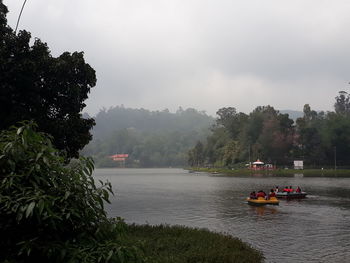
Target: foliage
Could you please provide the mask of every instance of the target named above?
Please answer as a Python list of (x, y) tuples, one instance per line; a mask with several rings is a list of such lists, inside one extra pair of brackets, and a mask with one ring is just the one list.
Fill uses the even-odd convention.
[[(232, 107), (219, 109), (217, 113), (218, 117), (215, 125), (213, 129), (213, 134), (207, 138), (207, 143), (204, 150), (206, 154), (205, 159), (206, 166), (235, 166), (235, 164), (248, 161), (250, 155), (251, 159), (260, 158), (270, 162), (275, 161), (282, 163), (286, 161), (293, 147), (293, 121), (289, 119), (287, 114), (282, 114), (277, 111), (271, 106), (265, 106), (263, 107), (257, 107), (253, 112), (248, 115), (241, 113), (237, 113), (235, 108)], [(189, 156), (189, 164), (192, 165), (191, 156)]]
[(158, 226), (142, 225), (144, 226), (132, 225), (128, 227), (128, 234), (126, 238), (131, 244), (138, 240), (142, 240), (144, 244), (147, 262), (160, 263), (183, 263), (190, 262), (213, 263), (232, 263), (236, 262), (245, 263), (253, 263), (263, 262), (263, 257), (262, 253), (252, 248), (238, 239), (230, 236), (217, 233), (210, 232), (204, 229), (196, 229), (179, 226), (166, 226), (162, 225)]
[(209, 128), (214, 119), (204, 113), (191, 109), (184, 110), (180, 108), (175, 114), (168, 111), (150, 111), (143, 109), (133, 109), (121, 107), (116, 107), (106, 111), (99, 112), (95, 118), (97, 124), (93, 131), (94, 137), (93, 141), (82, 150), (82, 154), (92, 156), (98, 167), (115, 167), (119, 164), (110, 160), (108, 156), (119, 153), (128, 153), (129, 157), (126, 162), (126, 167), (177, 167), (186, 165), (188, 150), (195, 145), (198, 140), (204, 139), (210, 133)]
[(320, 114), (313, 110), (311, 108), (308, 104), (306, 104), (303, 111), (305, 116), (297, 119), (296, 124), (296, 131), (298, 135), (298, 144), (295, 150), (296, 153), (306, 159), (310, 163), (317, 164), (326, 163), (325, 144), (323, 134), (324, 126), (326, 121), (323, 113)]
[(345, 114), (350, 114), (350, 94), (344, 91), (340, 91), (338, 96), (334, 99), (336, 99), (336, 101), (334, 105), (335, 111), (336, 113), (344, 115)]
[(82, 109), (86, 106), (84, 102), (90, 90), (96, 83), (95, 71), (85, 62), (83, 52), (64, 53), (58, 57), (53, 57), (46, 43), (37, 38), (32, 42), (31, 34), (25, 30), (21, 31), (16, 35), (11, 28), (7, 26), (6, 15), (7, 9), (0, 0), (0, 7), (0, 120), (0, 131), (22, 120), (35, 120), (39, 130), (53, 135), (53, 144), (59, 149), (65, 150), (68, 157), (78, 157), (78, 152), (92, 139), (89, 130), (94, 126), (93, 118), (83, 119), (81, 113)]
[[(266, 162), (282, 165), (291, 165), (293, 160), (299, 159), (304, 160), (304, 165), (313, 167), (338, 166), (346, 166), (350, 164), (350, 94), (341, 90), (334, 105), (335, 111), (326, 113), (313, 110), (309, 105), (305, 104), (302, 117), (297, 118), (295, 124), (288, 114), (283, 114), (269, 106), (259, 106), (248, 115), (241, 113), (237, 113), (235, 108), (231, 107), (219, 109), (217, 113), (218, 117), (212, 133), (204, 146), (204, 160), (200, 162), (209, 167), (234, 167), (244, 162), (253, 161), (259, 158)], [(193, 159), (196, 148), (191, 148), (188, 155), (188, 163), (192, 166), (197, 166)]]
[(93, 164), (91, 159), (82, 158), (67, 165), (56, 149), (52, 147), (49, 135), (35, 131), (36, 125), (27, 122), (19, 128), (15, 127), (1, 132), (0, 137), (0, 224), (1, 237), (0, 244), (2, 252), (0, 256), (0, 261), (17, 262), (126, 262), (130, 260), (137, 263), (139, 251), (134, 247), (126, 247), (121, 244), (122, 235), (125, 230), (125, 225), (121, 220), (108, 220), (104, 207), (104, 202), (108, 202), (109, 194), (113, 192), (109, 183), (100, 182), (101, 186), (97, 187), (92, 176)]
[(204, 148), (203, 144), (199, 141), (198, 141), (194, 148), (188, 151), (189, 158), (189, 164), (192, 166), (200, 166), (204, 164)]

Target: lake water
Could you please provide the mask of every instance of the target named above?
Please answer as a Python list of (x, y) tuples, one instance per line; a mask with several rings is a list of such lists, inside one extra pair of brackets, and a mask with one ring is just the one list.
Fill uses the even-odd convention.
[[(96, 179), (108, 180), (112, 183), (115, 194), (111, 199), (111, 204), (106, 207), (110, 217), (121, 216), (129, 223), (148, 224), (176, 224), (209, 229), (214, 231), (226, 233), (237, 237), (263, 252), (267, 262), (350, 262), (350, 178), (307, 177), (297, 174), (293, 177), (261, 176), (243, 176), (233, 177), (215, 176), (205, 173), (189, 173), (185, 170), (179, 169), (96, 169), (94, 175)], [(254, 207), (247, 204), (245, 200), (250, 191), (262, 189), (266, 191), (277, 185), (281, 188), (288, 185), (299, 186), (310, 194), (306, 199), (287, 201), (281, 200), (279, 206)]]

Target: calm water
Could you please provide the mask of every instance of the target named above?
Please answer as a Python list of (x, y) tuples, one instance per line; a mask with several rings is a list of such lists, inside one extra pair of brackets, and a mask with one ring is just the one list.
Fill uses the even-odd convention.
[[(111, 198), (112, 204), (107, 207), (110, 217), (121, 216), (128, 222), (156, 224), (177, 224), (210, 229), (215, 231), (227, 233), (240, 238), (263, 252), (268, 262), (350, 262), (350, 178), (304, 177), (297, 175), (293, 177), (255, 176), (227, 177), (211, 176), (205, 173), (190, 173), (181, 169), (96, 169), (95, 178), (111, 181), (116, 196)], [(263, 189), (267, 191), (276, 184), (281, 188), (287, 185), (300, 186), (310, 194), (308, 198), (301, 200), (281, 201), (279, 206), (253, 207), (246, 203), (245, 199), (250, 191)]]

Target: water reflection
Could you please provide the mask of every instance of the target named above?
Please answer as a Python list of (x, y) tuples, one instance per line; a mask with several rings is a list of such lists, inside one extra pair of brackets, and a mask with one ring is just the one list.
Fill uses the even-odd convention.
[(300, 173), (296, 173), (298, 174), (294, 174), (294, 177), (298, 177), (299, 178), (304, 177), (304, 174)]
[(264, 216), (266, 214), (275, 214), (279, 211), (277, 209), (272, 207), (266, 206), (251, 206), (251, 210), (257, 214), (259, 216)]

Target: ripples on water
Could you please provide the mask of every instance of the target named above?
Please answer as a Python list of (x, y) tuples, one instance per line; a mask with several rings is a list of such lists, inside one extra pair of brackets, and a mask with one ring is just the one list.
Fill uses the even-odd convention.
[[(128, 222), (156, 224), (177, 224), (208, 229), (233, 235), (249, 243), (254, 247), (263, 251), (267, 262), (349, 262), (350, 254), (350, 178), (300, 177), (255, 177), (251, 176), (233, 177), (214, 177), (204, 173), (192, 173), (179, 169), (96, 169), (95, 174), (96, 179), (108, 180), (112, 183), (116, 196), (111, 198), (112, 204), (106, 207), (110, 216), (121, 216)], [(281, 201), (279, 206), (252, 207), (246, 204), (245, 199), (249, 192), (262, 189), (267, 191), (277, 184), (281, 188), (287, 185), (300, 186), (310, 193), (309, 197), (301, 200)]]

